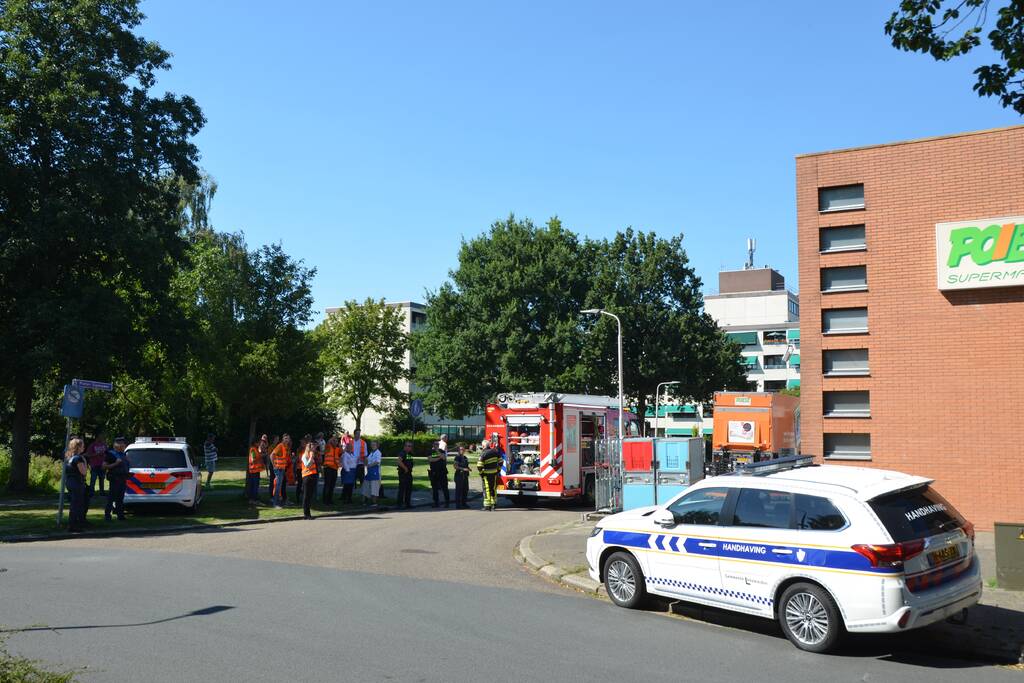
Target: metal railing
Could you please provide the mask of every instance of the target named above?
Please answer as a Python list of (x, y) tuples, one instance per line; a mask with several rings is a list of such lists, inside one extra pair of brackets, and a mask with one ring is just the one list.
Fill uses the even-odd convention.
[(622, 510), (622, 452), (620, 438), (607, 438), (596, 441), (595, 458), (595, 485), (594, 489), (595, 511), (614, 513)]

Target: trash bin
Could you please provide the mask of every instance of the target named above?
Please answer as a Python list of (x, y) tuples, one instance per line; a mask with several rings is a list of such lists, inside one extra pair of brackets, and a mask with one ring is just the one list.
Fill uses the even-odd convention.
[(997, 579), (999, 588), (1011, 590), (1024, 590), (1024, 523), (1015, 523), (995, 522), (995, 544)]

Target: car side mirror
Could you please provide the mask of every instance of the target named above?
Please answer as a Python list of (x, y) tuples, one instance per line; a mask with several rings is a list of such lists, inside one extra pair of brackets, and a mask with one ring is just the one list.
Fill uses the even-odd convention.
[(654, 513), (654, 522), (660, 526), (668, 528), (676, 526), (676, 521), (672, 511), (665, 509), (661, 509)]

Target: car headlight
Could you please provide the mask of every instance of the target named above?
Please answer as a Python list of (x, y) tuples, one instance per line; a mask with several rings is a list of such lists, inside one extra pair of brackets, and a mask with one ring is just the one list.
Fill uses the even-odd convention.
[(603, 530), (600, 526), (595, 526), (592, 530), (590, 536), (592, 538), (600, 534)]

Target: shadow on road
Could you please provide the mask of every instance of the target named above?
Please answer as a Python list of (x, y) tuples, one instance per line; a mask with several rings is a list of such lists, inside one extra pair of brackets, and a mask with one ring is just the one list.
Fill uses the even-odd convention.
[[(829, 656), (848, 659), (865, 658), (936, 669), (964, 669), (986, 667), (998, 662), (979, 654), (977, 659), (954, 659), (934, 638), (934, 626), (902, 633), (886, 634), (845, 634), (838, 651)], [(777, 622), (771, 620), (681, 601), (675, 601), (659, 598), (652, 598), (645, 610), (655, 612), (668, 612), (675, 615), (712, 625), (756, 633), (787, 641)], [(788, 641), (780, 644), (788, 646)]]
[(184, 614), (146, 622), (123, 624), (101, 624), (66, 626), (37, 626), (22, 628), (0, 629), (0, 633), (25, 633), (43, 631), (60, 631), (117, 628), (128, 628), (155, 625), (188, 618), (207, 616), (234, 609), (234, 606), (214, 605), (209, 607), (198, 609)]

